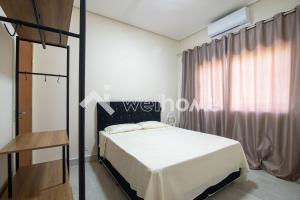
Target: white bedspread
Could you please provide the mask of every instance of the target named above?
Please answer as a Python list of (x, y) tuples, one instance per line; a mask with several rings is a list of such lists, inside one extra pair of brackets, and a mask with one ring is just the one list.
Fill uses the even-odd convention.
[(138, 196), (147, 200), (179, 200), (192, 199), (198, 196), (209, 187), (216, 184), (221, 181), (231, 173), (237, 171), (241, 168), (241, 176), (239, 180), (245, 180), (248, 166), (242, 147), (239, 142), (230, 139), (173, 127), (134, 131), (130, 132), (113, 134), (109, 135), (101, 130), (100, 135), (100, 146), (101, 156), (106, 158), (130, 184), (133, 189), (137, 191)]

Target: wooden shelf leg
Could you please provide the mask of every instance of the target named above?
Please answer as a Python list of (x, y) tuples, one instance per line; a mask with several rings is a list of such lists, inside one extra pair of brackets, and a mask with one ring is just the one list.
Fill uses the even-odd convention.
[(8, 169), (8, 197), (11, 198), (12, 198), (12, 181), (13, 183), (12, 177), (13, 179), (12, 174), (12, 155), (10, 154), (7, 155), (8, 161), (7, 159)]
[(67, 145), (67, 167), (68, 173), (68, 177), (70, 177), (70, 164), (69, 151), (69, 145)]
[(62, 172), (63, 178), (63, 183), (67, 182), (66, 181), (66, 165), (65, 150), (65, 146), (62, 146), (62, 170), (63, 174)]

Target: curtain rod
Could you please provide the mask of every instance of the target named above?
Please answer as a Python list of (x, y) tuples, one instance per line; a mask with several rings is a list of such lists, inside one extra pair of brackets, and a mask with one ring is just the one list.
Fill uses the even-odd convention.
[[(296, 8), (293, 9), (282, 13), (284, 15), (282, 16), (286, 16), (295, 12), (296, 12)], [(267, 23), (273, 21), (274, 21), (274, 17), (273, 17), (271, 18), (270, 18), (266, 20), (262, 20), (263, 23)], [(246, 30), (249, 30), (254, 28), (258, 25), (256, 23), (250, 26), (246, 27)], [(240, 32), (235, 32), (237, 33), (232, 33), (235, 35), (240, 34)]]
[[(298, 5), (297, 7), (291, 10), (284, 12), (282, 12), (283, 16), (286, 16), (295, 12), (296, 12)], [(256, 23), (250, 26), (246, 27), (246, 30), (249, 30), (255, 28), (257, 25), (257, 21)], [(263, 23), (267, 23), (273, 21), (274, 19), (274, 17), (273, 17), (271, 18), (270, 18), (266, 20), (262, 20)], [(186, 51), (191, 50), (193, 49), (189, 49), (187, 50), (186, 50), (182, 52), (177, 54), (177, 57), (183, 56), (181, 55)], [(231, 34), (236, 35), (240, 34), (240, 32), (239, 31)], [(220, 41), (220, 39), (219, 39), (215, 39), (213, 40)]]

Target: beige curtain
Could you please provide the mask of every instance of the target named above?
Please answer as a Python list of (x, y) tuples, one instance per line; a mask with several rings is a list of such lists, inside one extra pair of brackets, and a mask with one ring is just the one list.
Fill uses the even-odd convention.
[(237, 34), (230, 34), (229, 36), (183, 53), (183, 72), (182, 97), (188, 100), (191, 105), (198, 105), (181, 113), (180, 122), (181, 127), (232, 138), (240, 141), (244, 148), (250, 166), (254, 169), (263, 169), (278, 177), (290, 180), (296, 180), (300, 178), (300, 6), (294, 12), (287, 15), (277, 14), (272, 21), (266, 23), (260, 22), (253, 28), (248, 30), (244, 29)]

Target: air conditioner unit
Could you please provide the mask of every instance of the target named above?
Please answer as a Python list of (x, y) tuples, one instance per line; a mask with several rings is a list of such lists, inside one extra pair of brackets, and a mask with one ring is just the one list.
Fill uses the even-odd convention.
[(208, 36), (212, 38), (214, 38), (229, 32), (232, 31), (236, 30), (237, 27), (241, 28), (241, 26), (249, 25), (251, 23), (250, 16), (249, 8), (245, 7), (232, 13), (223, 18), (220, 19), (212, 23), (208, 26)]

